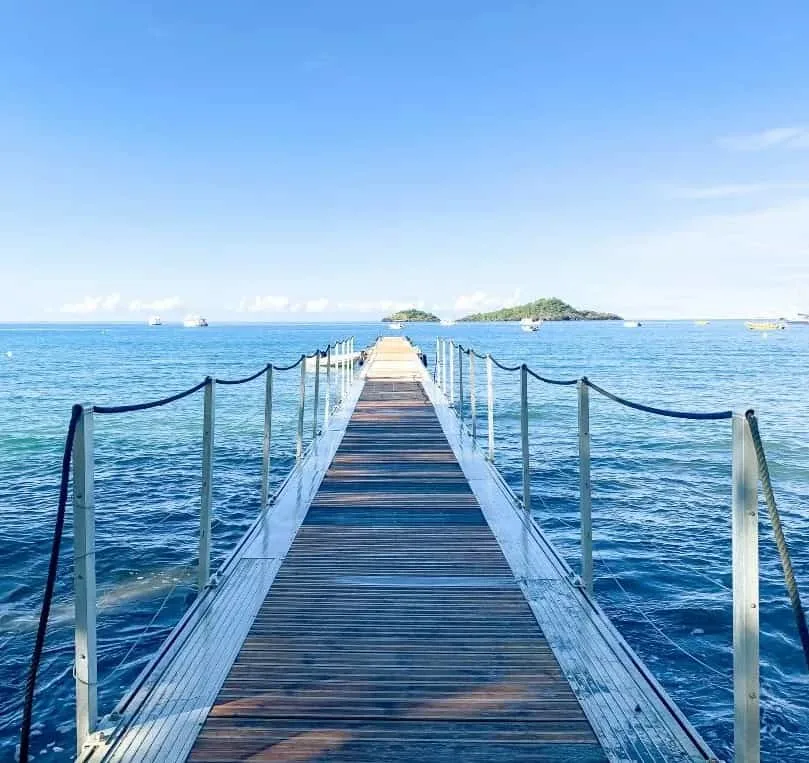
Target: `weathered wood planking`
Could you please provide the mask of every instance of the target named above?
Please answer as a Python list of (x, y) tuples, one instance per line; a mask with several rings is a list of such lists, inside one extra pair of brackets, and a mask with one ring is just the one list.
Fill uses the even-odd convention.
[[(598, 761), (606, 759), (487, 524), (419, 382), (369, 379), (332, 464), (188, 758), (195, 762), (316, 760), (321, 761), (503, 760)], [(377, 372), (402, 374), (411, 358), (390, 358)]]

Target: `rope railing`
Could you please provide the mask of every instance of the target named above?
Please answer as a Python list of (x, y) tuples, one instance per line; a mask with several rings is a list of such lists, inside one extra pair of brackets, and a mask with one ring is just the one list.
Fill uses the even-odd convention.
[(337, 384), (337, 407), (347, 399), (358, 366), (353, 337), (348, 337), (309, 354), (303, 354), (292, 364), (281, 366), (269, 363), (251, 375), (235, 379), (225, 379), (209, 376), (189, 388), (162, 398), (132, 404), (110, 405), (73, 405), (63, 452), (59, 494), (53, 540), (34, 647), (25, 686), (18, 761), (28, 763), (36, 683), (41, 662), (56, 580), (70, 488), (72, 464), (73, 487), (74, 563), (76, 568), (75, 613), (76, 643), (75, 647), (76, 713), (77, 748), (79, 752), (98, 725), (96, 621), (94, 472), (93, 444), (94, 414), (124, 414), (162, 407), (204, 391), (199, 557), (197, 580), (198, 595), (211, 588), (210, 543), (212, 497), (215, 389), (217, 385), (241, 385), (266, 376), (261, 491), (261, 511), (269, 504), (269, 490), (274, 374), (301, 367), (301, 379), (296, 450), (296, 464), (303, 458), (303, 421), (305, 402), (307, 359), (315, 359), (314, 396), (312, 406), (312, 443), (319, 437), (318, 418), (321, 359), (325, 358), (326, 383), (323, 420), (327, 426), (332, 412), (332, 376)]
[(782, 567), (787, 593), (794, 616), (804, 657), (809, 668), (809, 630), (773, 490), (765, 453), (754, 412), (737, 413), (730, 409), (710, 412), (676, 410), (632, 401), (607, 390), (586, 378), (559, 380), (540, 375), (525, 364), (510, 366), (493, 357), (447, 339), (437, 338), (435, 382), (460, 420), (461, 427), (466, 427), (463, 367), (462, 357), (468, 357), (471, 384), (468, 396), (472, 415), (468, 431), (477, 447), (476, 416), (476, 389), (474, 383), (474, 358), (484, 359), (487, 367), (488, 445), (487, 460), (494, 461), (494, 415), (493, 368), (520, 373), (520, 431), (522, 458), (522, 498), (518, 500), (527, 513), (531, 507), (530, 459), (528, 431), (528, 377), (552, 385), (577, 387), (578, 400), (579, 483), (581, 566), (580, 585), (587, 595), (593, 596), (593, 562), (590, 457), (589, 390), (630, 409), (663, 417), (696, 421), (732, 421), (733, 439), (732, 498), (734, 693), (736, 707), (734, 737), (737, 754), (750, 761), (758, 761), (760, 743), (759, 630), (758, 485), (761, 485)]

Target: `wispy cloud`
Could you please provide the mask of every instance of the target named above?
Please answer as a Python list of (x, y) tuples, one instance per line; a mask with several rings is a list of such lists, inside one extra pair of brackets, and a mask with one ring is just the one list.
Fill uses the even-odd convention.
[(291, 303), (289, 298), (285, 296), (267, 295), (269, 296), (262, 296), (246, 297), (241, 300), (239, 307), (240, 312), (260, 313), (263, 312), (285, 312), (291, 310)]
[(478, 290), (470, 294), (457, 296), (454, 305), (454, 310), (461, 312), (470, 312), (479, 311), (487, 309), (497, 309), (505, 307), (510, 307), (518, 304), (520, 299), (520, 290), (516, 289), (514, 293), (507, 297), (492, 295), (482, 290)]
[(100, 311), (109, 312), (116, 310), (121, 301), (121, 296), (117, 292), (106, 296), (86, 296), (81, 302), (73, 303), (69, 303), (62, 306), (60, 312), (68, 314), (92, 314)]
[(320, 313), (325, 312), (329, 304), (329, 300), (325, 298), (306, 300), (303, 306), (303, 311), (310, 313)]
[(683, 187), (667, 188), (666, 192), (671, 198), (693, 200), (703, 200), (733, 198), (770, 192), (787, 191), (799, 191), (809, 189), (809, 183), (748, 183), (746, 184), (723, 184), (699, 187)]
[(718, 139), (717, 143), (723, 148), (734, 151), (759, 151), (775, 147), (798, 148), (809, 149), (809, 126), (793, 126), (772, 128), (755, 133), (727, 136)]
[(183, 307), (183, 303), (181, 299), (175, 296), (148, 300), (143, 300), (137, 299), (130, 301), (128, 307), (130, 312), (161, 312), (177, 310)]

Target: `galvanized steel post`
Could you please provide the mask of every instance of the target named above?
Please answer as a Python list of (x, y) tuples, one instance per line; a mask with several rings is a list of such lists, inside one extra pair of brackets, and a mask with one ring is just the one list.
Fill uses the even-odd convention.
[(441, 386), (440, 377), (440, 349), (441, 341), (440, 337), (436, 337), (436, 351), (435, 355), (434, 376), (435, 383), (440, 387)]
[(592, 595), (593, 591), (593, 561), (591, 499), (590, 440), (589, 413), (589, 390), (585, 379), (577, 381), (578, 399), (578, 437), (579, 459), (579, 488), (581, 547), (581, 577), (585, 590)]
[(758, 512), (757, 490), (758, 482), (758, 467), (750, 428), (744, 413), (734, 413), (732, 421), (733, 452), (732, 469), (732, 574), (733, 596), (733, 670), (734, 692), (734, 758), (737, 763), (757, 763), (760, 759), (760, 706), (759, 655), (759, 589)]
[(449, 396), (451, 405), (454, 405), (455, 401), (455, 371), (454, 367), (455, 349), (454, 341), (451, 340), (449, 344), (449, 362), (450, 377), (449, 384)]
[(522, 459), (523, 502), (525, 511), (531, 512), (531, 501), (529, 449), (528, 430), (528, 378), (527, 367), (524, 363), (521, 367), (520, 406), (521, 439)]
[(314, 380), (313, 409), (313, 441), (318, 437), (318, 420), (319, 398), (320, 370), (320, 361), (321, 353), (319, 349), (315, 352), (315, 375)]
[(469, 360), (469, 376), (470, 398), (471, 433), (472, 440), (476, 443), (476, 399), (475, 376), (475, 359), (474, 352), (470, 349), (468, 354)]
[(328, 427), (330, 419), (331, 389), (331, 365), (332, 361), (331, 350), (331, 345), (328, 346), (326, 353), (326, 386), (324, 398), (324, 427)]
[(458, 416), (463, 423), (464, 407), (463, 372), (463, 358), (462, 360), (463, 350), (459, 344), (458, 349), (458, 373), (459, 377), (458, 390)]
[(198, 579), (198, 593), (202, 592), (208, 583), (210, 575), (210, 562), (212, 499), (213, 462), (214, 446), (215, 420), (215, 379), (208, 377), (204, 392), (203, 435), (201, 502), (199, 546)]
[(73, 457), (74, 562), (75, 653), (76, 717), (77, 747), (79, 754), (88, 736), (96, 730), (98, 716), (97, 691), (96, 595), (95, 554), (94, 465), (94, 430), (93, 409), (91, 405), (85, 405), (78, 420), (75, 435)]
[(271, 443), (273, 376), (273, 368), (271, 364), (267, 366), (265, 387), (264, 430), (262, 460), (261, 499), (261, 510), (265, 509), (269, 499), (269, 479), (271, 463)]
[(296, 461), (299, 462), (303, 454), (303, 441), (304, 419), (305, 402), (306, 380), (306, 358), (304, 354), (301, 358), (300, 364), (301, 368), (300, 379), (299, 404), (296, 443)]
[(488, 458), (491, 463), (494, 459), (494, 450), (495, 446), (494, 433), (494, 412), (493, 408), (494, 400), (493, 363), (490, 353), (486, 358), (487, 374), (487, 403), (488, 425)]

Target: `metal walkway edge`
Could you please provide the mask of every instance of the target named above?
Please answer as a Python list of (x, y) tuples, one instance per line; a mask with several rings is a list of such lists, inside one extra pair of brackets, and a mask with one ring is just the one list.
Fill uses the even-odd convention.
[(349, 405), (333, 420), (319, 446), (296, 469), (269, 514), (260, 518), (214, 588), (143, 675), (120, 709), (121, 719), (85, 760), (124, 761), (422, 761), (665, 761), (713, 759), (710, 751), (616, 632), (600, 609), (573, 584), (570, 570), (527, 517), (448, 408), (407, 341), (393, 338), (380, 340)]

